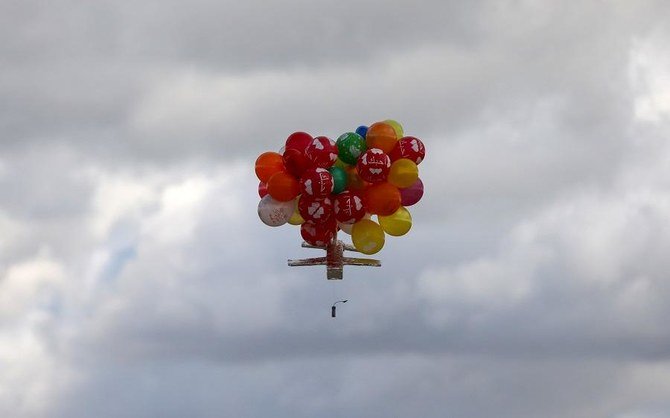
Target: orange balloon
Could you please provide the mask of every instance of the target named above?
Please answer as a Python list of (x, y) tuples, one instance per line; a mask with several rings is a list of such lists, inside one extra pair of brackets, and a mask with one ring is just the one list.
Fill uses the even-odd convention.
[(397, 187), (387, 182), (369, 185), (365, 192), (365, 202), (368, 212), (383, 216), (388, 216), (394, 213), (401, 205), (401, 197), (400, 192)]
[(283, 202), (294, 200), (299, 193), (299, 181), (289, 173), (281, 171), (274, 174), (269, 178), (267, 186), (268, 192), (273, 199)]
[(350, 190), (362, 190), (369, 184), (362, 179), (358, 174), (356, 166), (349, 166), (345, 169), (347, 174), (347, 184), (346, 188)]
[(392, 151), (398, 139), (395, 130), (392, 125), (385, 122), (376, 122), (369, 127), (366, 136), (367, 149), (376, 148), (383, 150), (387, 155)]
[(258, 157), (255, 163), (255, 172), (260, 181), (267, 183), (272, 175), (278, 172), (285, 171), (282, 155), (275, 152), (265, 152)]

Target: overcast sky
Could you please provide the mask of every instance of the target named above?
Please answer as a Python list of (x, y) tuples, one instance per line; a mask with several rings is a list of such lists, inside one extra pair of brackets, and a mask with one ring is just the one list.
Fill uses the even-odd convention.
[[(163, 1), (0, 0), (0, 416), (13, 418), (236, 417), (670, 418), (670, 6), (667, 1), (299, 1)], [(358, 125), (393, 118), (426, 144), (427, 156), (420, 168), (427, 194), (411, 211), (415, 222), (408, 236), (387, 239), (380, 269), (346, 268), (343, 282), (326, 281), (324, 268), (288, 268), (285, 260), (318, 254), (301, 248), (297, 227), (268, 228), (258, 220), (254, 160), (263, 151), (278, 150), (289, 133), (299, 130), (334, 138)], [(328, 308), (336, 299), (349, 299), (333, 321)]]

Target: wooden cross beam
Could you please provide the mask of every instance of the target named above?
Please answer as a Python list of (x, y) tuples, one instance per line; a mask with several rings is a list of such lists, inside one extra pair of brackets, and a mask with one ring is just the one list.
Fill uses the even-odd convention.
[(349, 251), (360, 252), (354, 247), (339, 240), (335, 237), (327, 246), (314, 246), (305, 242), (301, 243), (303, 248), (321, 249), (326, 251), (326, 257), (320, 257), (292, 260), (288, 259), (288, 266), (308, 266), (325, 265), (327, 268), (327, 280), (341, 280), (343, 277), (343, 265), (381, 267), (381, 262), (375, 259), (344, 257), (344, 251)]

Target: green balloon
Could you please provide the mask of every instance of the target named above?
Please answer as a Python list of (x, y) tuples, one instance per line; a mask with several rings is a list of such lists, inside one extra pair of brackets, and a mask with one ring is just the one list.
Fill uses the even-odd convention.
[(328, 170), (332, 176), (334, 185), (333, 192), (334, 194), (338, 194), (342, 192), (345, 188), (347, 183), (347, 174), (345, 170), (340, 167), (334, 166), (328, 169)]
[(348, 132), (343, 134), (337, 139), (338, 155), (341, 160), (346, 163), (352, 165), (356, 164), (359, 156), (367, 150), (365, 139), (357, 133)]

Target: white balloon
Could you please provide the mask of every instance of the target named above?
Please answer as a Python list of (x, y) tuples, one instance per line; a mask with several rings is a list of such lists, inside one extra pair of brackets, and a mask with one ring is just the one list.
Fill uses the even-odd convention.
[(265, 195), (260, 201), (258, 207), (258, 215), (262, 222), (269, 226), (275, 227), (280, 226), (288, 222), (292, 215), (295, 209), (295, 200), (285, 202), (281, 202), (274, 199), (269, 195)]

